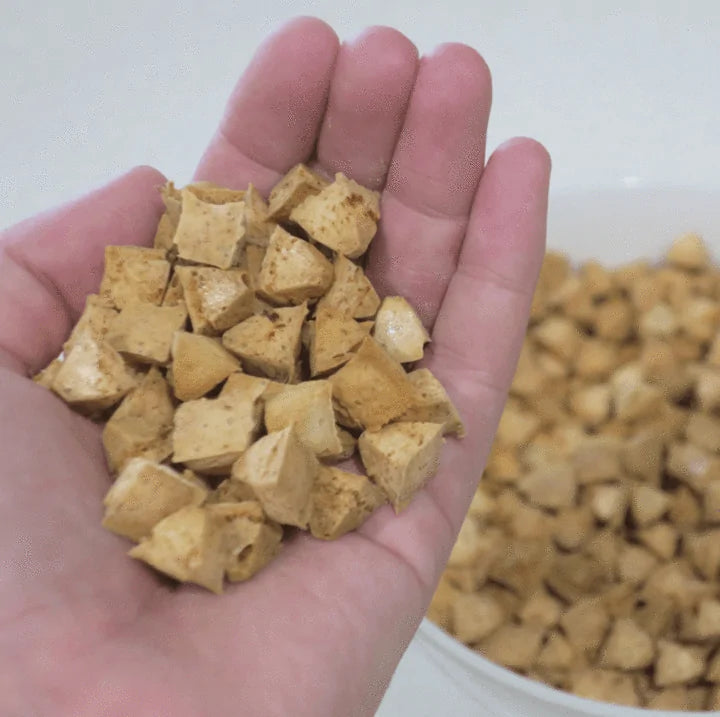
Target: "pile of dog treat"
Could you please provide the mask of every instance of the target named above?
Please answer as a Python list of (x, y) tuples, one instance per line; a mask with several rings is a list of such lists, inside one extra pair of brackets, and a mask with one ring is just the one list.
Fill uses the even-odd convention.
[(487, 658), (520, 673), (578, 695), (604, 701), (669, 710), (720, 710), (720, 274), (699, 237), (687, 234), (676, 241), (660, 266), (639, 262), (612, 270), (590, 261), (575, 271), (563, 255), (546, 255), (520, 360), (492, 453), (429, 613), (434, 621)]
[[(444, 433), (463, 434), (462, 424), (445, 391), (428, 369), (414, 369), (429, 338), (411, 305), (402, 296), (379, 299), (360, 263), (377, 229), (380, 196), (338, 173), (333, 182), (298, 164), (274, 187), (267, 203), (252, 185), (240, 192), (200, 181), (179, 191), (170, 183), (162, 189), (166, 209), (159, 222), (153, 248), (108, 245), (99, 293), (90, 297), (60, 356), (34, 378), (78, 411), (105, 424), (102, 437), (110, 470), (116, 477), (105, 498), (104, 527), (137, 543), (128, 553), (177, 580), (192, 582), (219, 593), (225, 580), (245, 581), (277, 555), (286, 527), (309, 530), (316, 538), (333, 539), (359, 527), (374, 510), (387, 501), (399, 512), (437, 470)], [(365, 475), (334, 465), (354, 455), (358, 449)]]

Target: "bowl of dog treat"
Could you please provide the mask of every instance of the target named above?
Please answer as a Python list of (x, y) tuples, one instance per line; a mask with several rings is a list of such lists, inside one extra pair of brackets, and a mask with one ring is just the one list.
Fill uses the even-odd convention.
[(418, 637), (423, 653), (465, 708), (491, 715), (591, 715), (704, 714), (720, 710), (720, 265), (720, 211), (711, 192), (641, 187), (554, 196), (551, 205), (547, 252), (534, 298), (525, 341), (489, 460)]

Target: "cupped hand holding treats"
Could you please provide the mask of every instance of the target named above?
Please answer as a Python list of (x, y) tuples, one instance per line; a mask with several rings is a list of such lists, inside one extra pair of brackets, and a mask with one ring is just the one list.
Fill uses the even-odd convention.
[(125, 542), (101, 528), (102, 499), (110, 483), (97, 425), (81, 417), (28, 378), (55, 356), (84, 306), (85, 295), (98, 290), (106, 244), (150, 244), (163, 206), (157, 189), (166, 179), (154, 169), (140, 167), (73, 203), (25, 221), (0, 235), (0, 440), (2, 467), (0, 606), (0, 712), (6, 716), (122, 714), (185, 717), (207, 714), (372, 715), (395, 667), (424, 614), (483, 467), (522, 342), (533, 288), (543, 253), (550, 162), (546, 151), (533, 140), (515, 139), (499, 147), (485, 163), (485, 137), (491, 98), (490, 74), (481, 57), (466, 45), (446, 44), (420, 59), (409, 40), (394, 30), (375, 27), (341, 46), (330, 27), (315, 19), (297, 19), (267, 39), (234, 89), (225, 115), (197, 169), (196, 177), (236, 188), (252, 183), (265, 194), (286, 170), (305, 161), (330, 174), (340, 171), (381, 193), (382, 219), (366, 270), (381, 294), (407, 296), (433, 336), (423, 363), (443, 382), (468, 428), (464, 441), (447, 440), (439, 473), (398, 517), (386, 504), (358, 530), (331, 543), (298, 534), (265, 571), (217, 596), (190, 585), (176, 591), (125, 554)]

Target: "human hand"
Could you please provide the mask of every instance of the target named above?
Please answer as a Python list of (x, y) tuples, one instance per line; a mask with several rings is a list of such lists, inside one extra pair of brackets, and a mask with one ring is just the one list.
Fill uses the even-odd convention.
[(299, 534), (267, 569), (218, 597), (186, 584), (176, 591), (126, 554), (127, 543), (101, 528), (102, 498), (110, 483), (97, 426), (70, 411), (59, 399), (27, 379), (56, 355), (89, 294), (98, 288), (105, 244), (150, 244), (162, 208), (157, 188), (165, 179), (152, 168), (139, 168), (78, 201), (29, 220), (0, 234), (0, 438), (3, 499), (0, 509), (0, 711), (4, 715), (113, 715), (193, 717), (200, 715), (373, 715), (396, 665), (423, 616), (482, 471), (523, 339), (532, 292), (544, 249), (549, 163), (547, 152), (532, 140), (516, 139), (497, 149), (485, 166), (485, 138), (491, 95), (489, 71), (475, 51), (459, 44), (444, 45), (419, 61), (413, 45), (395, 30), (375, 27), (341, 48), (330, 27), (308, 18), (292, 21), (266, 41), (235, 88), (223, 120), (195, 176), (239, 188), (251, 181), (265, 193), (292, 164), (312, 158), (325, 172), (343, 171), (359, 182), (382, 191), (382, 219), (367, 270), (380, 292), (406, 295), (433, 333), (424, 363), (440, 378), (458, 407), (469, 433), (463, 441), (447, 441), (439, 473), (399, 517), (385, 505), (358, 531), (329, 544)]

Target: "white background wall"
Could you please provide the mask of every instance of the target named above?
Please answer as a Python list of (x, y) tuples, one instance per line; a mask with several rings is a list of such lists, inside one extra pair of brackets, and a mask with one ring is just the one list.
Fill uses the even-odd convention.
[(686, 9), (679, 2), (628, 0), (619, 11), (614, 3), (583, 0), (546, 0), (542, 2), (374, 0), (367, 2), (267, 0), (255, 2), (156, 0), (0, 0), (0, 227), (70, 197), (137, 163), (151, 163), (179, 182), (186, 182), (221, 112), (227, 94), (260, 39), (279, 22), (295, 14), (315, 14), (331, 22), (342, 38), (352, 36), (369, 24), (389, 24), (406, 32), (423, 51), (446, 39), (470, 43), (483, 53), (494, 73), (495, 103), (490, 132), (490, 147), (513, 134), (531, 134), (546, 143), (554, 158), (553, 188), (654, 181), (684, 185), (720, 185), (720, 77), (720, 3), (690, 0)]

